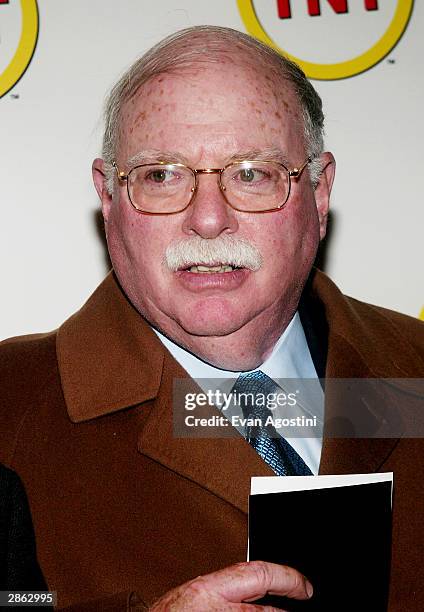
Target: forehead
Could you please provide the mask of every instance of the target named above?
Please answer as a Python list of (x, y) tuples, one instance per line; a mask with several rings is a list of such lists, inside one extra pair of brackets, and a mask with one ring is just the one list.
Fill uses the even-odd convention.
[(290, 149), (290, 157), (302, 157), (304, 151), (302, 114), (299, 102), (292, 86), (272, 69), (257, 63), (224, 61), (221, 65), (207, 64), (201, 68), (181, 70), (174, 73), (158, 75), (143, 85), (131, 99), (124, 104), (121, 114), (121, 133), (119, 151), (121, 159), (128, 159), (142, 150), (151, 149), (179, 152), (194, 161), (203, 158), (218, 160), (242, 150), (276, 147), (286, 151)]

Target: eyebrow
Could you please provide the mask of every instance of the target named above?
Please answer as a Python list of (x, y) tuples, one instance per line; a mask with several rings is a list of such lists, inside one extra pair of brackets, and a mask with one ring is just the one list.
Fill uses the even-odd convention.
[[(239, 151), (226, 158), (224, 166), (234, 162), (247, 160), (266, 161), (276, 161), (289, 166), (289, 161), (286, 154), (279, 147), (267, 147), (259, 149), (251, 149), (243, 151)], [(132, 168), (139, 164), (145, 164), (158, 162), (181, 163), (189, 166), (190, 163), (186, 157), (179, 152), (169, 151), (154, 149), (140, 151), (126, 161), (128, 168)]]
[(180, 153), (155, 149), (151, 149), (145, 150), (139, 152), (130, 158), (128, 159), (126, 163), (128, 167), (133, 167), (139, 164), (150, 163), (154, 163), (159, 161), (163, 162), (176, 163), (181, 163), (187, 165), (189, 163), (186, 157)]
[(266, 147), (268, 148), (256, 149), (252, 149), (245, 151), (236, 153), (229, 158), (228, 159), (227, 163), (232, 163), (232, 162), (248, 160), (261, 161), (276, 161), (288, 165), (289, 161), (284, 151), (277, 147)]

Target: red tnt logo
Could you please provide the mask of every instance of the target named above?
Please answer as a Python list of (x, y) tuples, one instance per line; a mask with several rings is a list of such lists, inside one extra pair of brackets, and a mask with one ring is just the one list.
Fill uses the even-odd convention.
[(9, 0), (0, 0), (0, 4), (8, 4), (9, 2)]
[[(280, 19), (284, 19), (291, 18), (291, 11), (290, 0), (277, 0), (278, 14)], [(348, 0), (327, 0), (328, 3), (337, 14), (348, 13)], [(307, 0), (308, 12), (310, 16), (319, 16), (321, 13), (320, 0)], [(378, 0), (364, 0), (364, 6), (367, 11), (371, 11), (378, 10)]]

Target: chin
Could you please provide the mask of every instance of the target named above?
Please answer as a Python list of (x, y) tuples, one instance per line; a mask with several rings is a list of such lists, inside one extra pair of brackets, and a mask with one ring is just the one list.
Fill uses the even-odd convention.
[(214, 299), (213, 303), (206, 301), (196, 304), (189, 309), (185, 303), (183, 310), (176, 314), (172, 317), (187, 334), (198, 336), (226, 336), (237, 331), (247, 323), (250, 318), (246, 313), (242, 313), (236, 305), (231, 305), (226, 302), (216, 301)]
[(240, 329), (241, 325), (233, 322), (224, 323), (220, 321), (204, 323), (189, 322), (179, 321), (180, 327), (187, 333), (193, 336), (214, 337), (223, 337), (235, 332)]

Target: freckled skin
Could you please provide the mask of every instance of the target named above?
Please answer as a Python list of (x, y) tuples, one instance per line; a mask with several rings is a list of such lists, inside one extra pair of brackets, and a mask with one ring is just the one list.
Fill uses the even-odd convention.
[(140, 122), (144, 120), (146, 116), (146, 112), (145, 111), (141, 111), (137, 116), (135, 120), (135, 124), (137, 125)]
[[(183, 212), (167, 216), (150, 216), (137, 213), (129, 203), (125, 187), (116, 185), (111, 199), (98, 179), (97, 188), (101, 194), (109, 249), (113, 265), (122, 287), (133, 304), (145, 318), (176, 341), (205, 360), (219, 367), (237, 370), (252, 369), (264, 361), (295, 312), (300, 294), (314, 260), (319, 240), (324, 234), (332, 172), (328, 170), (314, 194), (307, 171), (293, 185), (289, 201), (281, 211), (260, 214), (237, 212), (227, 205), (218, 187), (216, 175), (200, 176), (198, 192), (192, 204)], [(223, 167), (231, 155), (252, 149), (279, 147), (286, 153), (292, 167), (301, 165), (306, 159), (300, 108), (295, 94), (287, 83), (242, 57), (232, 57), (231, 63), (205, 64), (199, 69), (184, 73), (162, 75), (147, 82), (123, 109), (120, 141), (117, 153), (118, 167), (125, 169), (127, 160), (141, 150), (154, 149), (179, 152), (186, 157), (193, 168)], [(197, 235), (212, 239), (221, 234), (233, 235), (251, 241), (261, 252), (264, 262), (260, 270), (249, 273), (241, 287), (230, 291), (216, 289), (195, 293), (182, 287), (177, 277), (163, 265), (164, 250), (172, 242)]]

